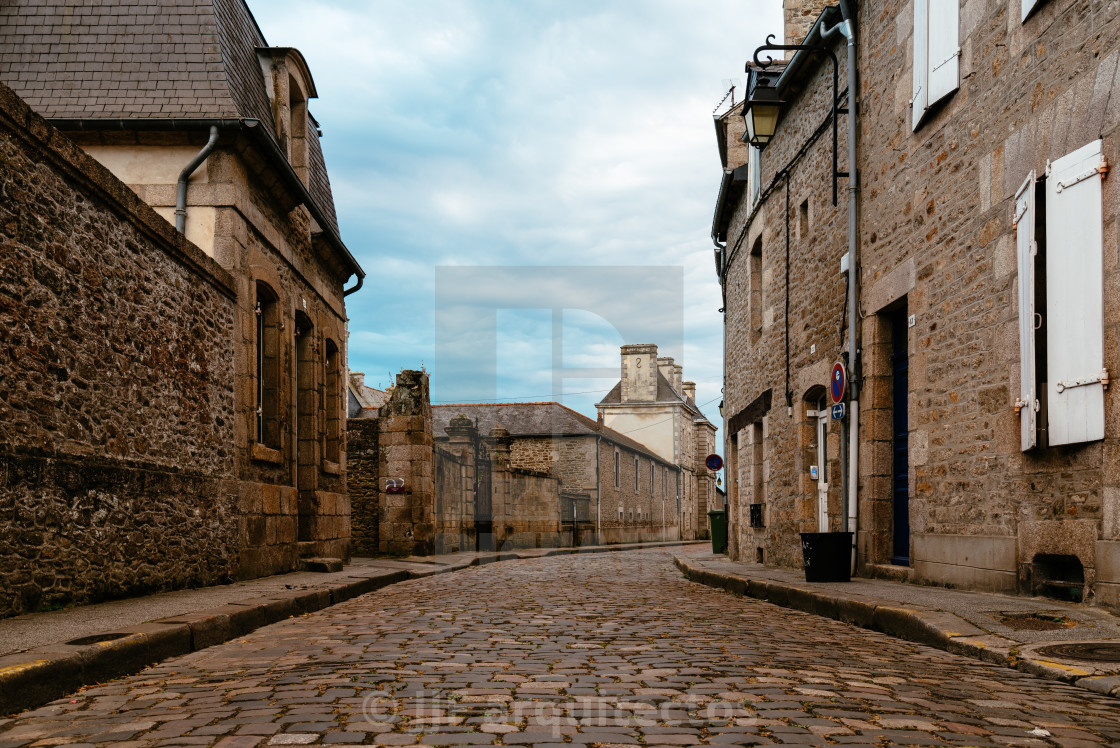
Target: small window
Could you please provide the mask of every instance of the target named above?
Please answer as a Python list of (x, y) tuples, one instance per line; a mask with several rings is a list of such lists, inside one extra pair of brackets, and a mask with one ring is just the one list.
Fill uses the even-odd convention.
[(619, 522), (623, 521), (624, 517), (624, 509), (621, 505), (618, 510), (619, 518)]
[(267, 284), (257, 282), (256, 287), (256, 303), (255, 307), (256, 327), (256, 442), (272, 449), (280, 449), (279, 396), (280, 358), (279, 333), (279, 308), (277, 296)]
[(639, 490), (639, 459), (636, 455), (634, 458), (634, 490), (636, 494)]
[(799, 238), (802, 242), (806, 241), (809, 233), (809, 203), (807, 198), (800, 204), (799, 215)]
[(615, 487), (618, 488), (620, 487), (620, 455), (618, 451), (615, 451), (614, 458), (614, 479)]
[(340, 461), (340, 444), (341, 412), (342, 404), (340, 396), (341, 388), (341, 373), (339, 349), (333, 340), (328, 339), (325, 343), (325, 355), (324, 400), (325, 422), (324, 439), (325, 437), (324, 453), (325, 459), (336, 464)]
[(653, 496), (655, 488), (655, 466), (651, 459), (650, 465), (649, 478), (649, 491), (651, 496)]

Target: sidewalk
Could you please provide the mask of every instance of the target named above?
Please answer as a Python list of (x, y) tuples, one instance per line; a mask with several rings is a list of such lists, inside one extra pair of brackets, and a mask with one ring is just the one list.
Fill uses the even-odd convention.
[(1105, 609), (1047, 599), (955, 590), (876, 579), (855, 579), (847, 583), (807, 583), (802, 571), (731, 561), (724, 555), (712, 555), (710, 547), (694, 546), (675, 552), (675, 564), (692, 581), (893, 635), (1087, 688), (1103, 694), (1120, 696), (1120, 618)]
[(255, 629), (292, 616), (306, 614), (398, 582), (500, 561), (582, 553), (598, 553), (695, 544), (680, 541), (566, 548), (519, 549), (500, 553), (468, 552), (428, 557), (388, 558), (357, 558), (338, 573), (297, 572), (213, 587), (175, 591), (5, 619), (0, 619), (0, 716), (42, 705), (86, 685), (130, 674), (162, 660), (218, 644), (243, 635)]

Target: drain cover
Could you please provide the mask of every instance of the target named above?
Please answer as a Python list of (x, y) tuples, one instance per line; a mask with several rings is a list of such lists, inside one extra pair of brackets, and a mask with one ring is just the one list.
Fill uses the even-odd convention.
[(105, 642), (112, 641), (130, 636), (130, 633), (108, 633), (84, 637), (65, 642), (69, 645), (82, 646)]
[(1120, 642), (1079, 642), (1051, 645), (1035, 650), (1039, 654), (1074, 660), (1098, 662), (1120, 663)]

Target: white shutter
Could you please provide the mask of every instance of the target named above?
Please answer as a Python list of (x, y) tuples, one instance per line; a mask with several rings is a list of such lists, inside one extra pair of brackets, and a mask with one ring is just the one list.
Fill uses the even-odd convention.
[(1103, 331), (1103, 306), (1102, 141), (1098, 140), (1050, 164), (1047, 173), (1046, 196), (1047, 370), (1048, 441), (1051, 446), (1103, 439), (1104, 435), (1104, 388), (1100, 379), (1104, 372)]
[(1022, 0), (1021, 7), (1021, 22), (1025, 22), (1028, 17), (1036, 6), (1039, 0)]
[(1034, 290), (1035, 278), (1035, 260), (1037, 249), (1034, 232), (1035, 216), (1035, 174), (1032, 170), (1015, 197), (1013, 221), (1016, 231), (1018, 262), (1018, 295), (1020, 354), (1020, 395), (1017, 405), (1020, 409), (1021, 427), (1021, 449), (1026, 452), (1037, 445), (1036, 408), (1035, 326), (1034, 322), (1035, 306)]
[(926, 101), (927, 108), (959, 88), (959, 0), (928, 0), (929, 8), (928, 33), (928, 90)]
[(913, 97), (911, 101), (912, 111), (912, 129), (916, 131), (927, 108), (928, 95), (928, 40), (929, 0), (914, 0), (913, 59)]

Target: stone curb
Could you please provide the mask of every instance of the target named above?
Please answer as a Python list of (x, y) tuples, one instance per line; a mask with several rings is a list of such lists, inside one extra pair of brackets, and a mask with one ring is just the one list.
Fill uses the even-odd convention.
[(1018, 642), (988, 633), (955, 614), (922, 607), (906, 607), (860, 595), (843, 596), (831, 591), (818, 591), (776, 581), (751, 579), (702, 568), (674, 555), (674, 564), (689, 581), (874, 630), (900, 638), (1020, 670), (1034, 675), (1075, 685), (1106, 695), (1120, 696), (1120, 676), (1096, 674), (1069, 664), (1040, 659), (1020, 652)]
[(121, 628), (111, 640), (88, 643), (58, 643), (0, 657), (0, 717), (37, 707), (84, 687), (135, 673), (168, 658), (200, 650), (244, 635), (256, 629), (291, 617), (314, 612), (399, 582), (442, 574), (500, 561), (538, 558), (579, 553), (596, 553), (691, 545), (693, 541), (650, 544), (631, 544), (571, 549), (551, 549), (546, 552), (521, 555), (510, 552), (477, 555), (472, 560), (431, 569), (388, 571), (369, 576), (354, 576), (351, 581), (332, 582), (315, 589), (278, 592), (253, 599)]

